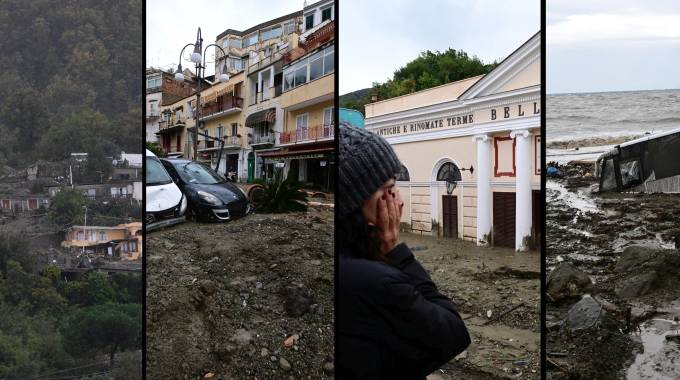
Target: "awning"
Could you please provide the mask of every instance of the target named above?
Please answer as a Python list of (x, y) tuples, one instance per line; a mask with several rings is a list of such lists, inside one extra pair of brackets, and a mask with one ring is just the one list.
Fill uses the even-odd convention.
[(269, 109), (256, 112), (246, 117), (245, 126), (248, 127), (265, 122), (271, 124), (275, 123), (276, 117), (276, 108), (269, 108)]
[(233, 93), (234, 88), (234, 84), (230, 84), (223, 88), (212, 92), (202, 97), (202, 104), (207, 103), (213, 101), (215, 101), (218, 97), (228, 93)]
[(266, 158), (318, 158), (323, 157), (324, 153), (333, 152), (335, 148), (331, 147), (326, 148), (308, 149), (303, 150), (291, 151), (283, 151), (267, 152), (258, 154), (258, 156)]

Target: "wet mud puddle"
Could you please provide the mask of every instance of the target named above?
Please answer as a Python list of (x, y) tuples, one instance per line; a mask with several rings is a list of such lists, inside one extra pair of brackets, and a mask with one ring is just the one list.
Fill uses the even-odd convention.
[(643, 351), (637, 355), (633, 364), (627, 369), (626, 380), (644, 380), (653, 379), (668, 380), (680, 378), (680, 345), (675, 341), (667, 339), (670, 336), (677, 335), (680, 331), (680, 323), (667, 319), (653, 319), (644, 323), (640, 328), (639, 335), (634, 339), (638, 339), (643, 345)]
[[(674, 253), (680, 234), (680, 194), (597, 193), (597, 180), (592, 175), (592, 165), (578, 164), (563, 165), (564, 177), (556, 180), (550, 179), (546, 182), (546, 262), (549, 276), (555, 271), (554, 285), (570, 276), (563, 290), (569, 290), (573, 284), (585, 284), (574, 293), (554, 293), (555, 299), (546, 306), (550, 328), (547, 335), (547, 347), (551, 364), (546, 378), (553, 380), (574, 378), (659, 379), (680, 379), (680, 338), (673, 337), (680, 333), (680, 289), (676, 286), (680, 278), (680, 255)], [(604, 312), (597, 324), (583, 333), (579, 333), (562, 323), (571, 311), (577, 307), (585, 293), (593, 294)], [(627, 334), (626, 307), (633, 307), (631, 332)]]

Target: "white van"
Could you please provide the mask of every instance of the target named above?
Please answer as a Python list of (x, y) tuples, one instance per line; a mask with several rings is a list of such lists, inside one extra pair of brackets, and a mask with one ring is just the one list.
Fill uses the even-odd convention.
[(150, 231), (155, 229), (180, 223), (185, 221), (185, 214), (187, 207), (187, 199), (173, 181), (159, 160), (152, 152), (147, 149), (145, 162), (146, 166), (146, 175), (145, 179), (146, 191), (146, 210), (145, 217), (146, 231)]

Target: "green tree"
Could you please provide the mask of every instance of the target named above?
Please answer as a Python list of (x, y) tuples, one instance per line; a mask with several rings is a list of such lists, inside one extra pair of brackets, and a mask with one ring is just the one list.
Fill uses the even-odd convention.
[(372, 95), (377, 95), (379, 99), (383, 100), (412, 93), (456, 81), (488, 73), (496, 66), (497, 62), (486, 64), (476, 57), (471, 57), (463, 51), (448, 48), (445, 52), (422, 51), (419, 56), (394, 72), (393, 77), (382, 83), (374, 82), (371, 88), (357, 91), (358, 92), (340, 96), (340, 107), (358, 110), (363, 114), (365, 113), (365, 105), (369, 103)]
[(84, 222), (84, 212), (83, 205), (85, 204), (85, 200), (81, 192), (77, 190), (65, 188), (53, 197), (48, 213), (49, 217), (56, 225), (61, 226), (80, 224)]
[(109, 303), (85, 308), (76, 311), (66, 319), (61, 329), (64, 341), (64, 349), (73, 355), (88, 354), (94, 354), (98, 352), (105, 352), (109, 355), (111, 367), (113, 366), (116, 352), (128, 349), (141, 347), (142, 319), (141, 304), (119, 304)]
[(101, 147), (98, 144), (87, 150), (88, 156), (85, 168), (85, 180), (91, 182), (102, 183), (109, 178), (113, 170), (113, 167), (111, 159), (106, 157)]
[(87, 292), (86, 305), (96, 305), (114, 301), (115, 299), (115, 293), (113, 285), (106, 274), (98, 272), (89, 272), (86, 279), (87, 287)]
[(11, 259), (16, 259), (26, 254), (28, 250), (28, 244), (26, 238), (20, 234), (16, 232), (8, 230), (0, 230), (0, 274), (2, 275), (2, 279), (6, 279), (8, 272), (8, 261)]
[(147, 141), (146, 144), (146, 148), (158, 157), (164, 157), (164, 154), (160, 146), (157, 142), (151, 142)]

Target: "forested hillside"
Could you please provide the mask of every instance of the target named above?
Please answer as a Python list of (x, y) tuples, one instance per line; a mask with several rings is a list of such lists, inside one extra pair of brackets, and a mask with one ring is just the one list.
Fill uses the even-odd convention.
[(102, 151), (108, 156), (123, 150), (130, 152), (140, 152), (141, 101), (143, 73), (141, 0), (116, 1), (94, 0), (75, 0), (55, 2), (47, 0), (2, 0), (0, 4), (0, 31), (2, 51), (0, 57), (0, 165), (23, 167), (37, 159), (59, 160), (68, 156), (70, 152), (91, 152)]
[[(121, 259), (105, 261), (102, 257), (89, 257), (87, 252), (67, 251), (62, 245), (65, 227), (82, 223), (86, 212), (88, 225), (95, 223), (106, 226), (141, 219), (141, 206), (129, 197), (113, 200), (85, 199), (82, 191), (66, 189), (50, 199), (50, 206), (24, 209), (22, 201), (33, 197), (47, 199), (46, 185), (67, 185), (59, 164), (73, 152), (89, 153), (87, 163), (83, 165), (83, 176), (75, 175), (75, 181), (103, 181), (113, 169), (110, 157), (124, 152), (140, 153), (142, 142), (142, 80), (143, 76), (142, 33), (142, 1), (67, 0), (58, 2), (43, 0), (0, 0), (0, 179), (0, 199), (12, 199), (0, 211), (0, 379), (142, 379), (142, 311), (143, 281), (139, 270), (128, 269)], [(96, 270), (102, 263), (121, 269), (114, 274)], [(36, 178), (29, 180), (26, 167), (37, 162), (33, 174)], [(69, 171), (79, 175), (77, 165)]]

